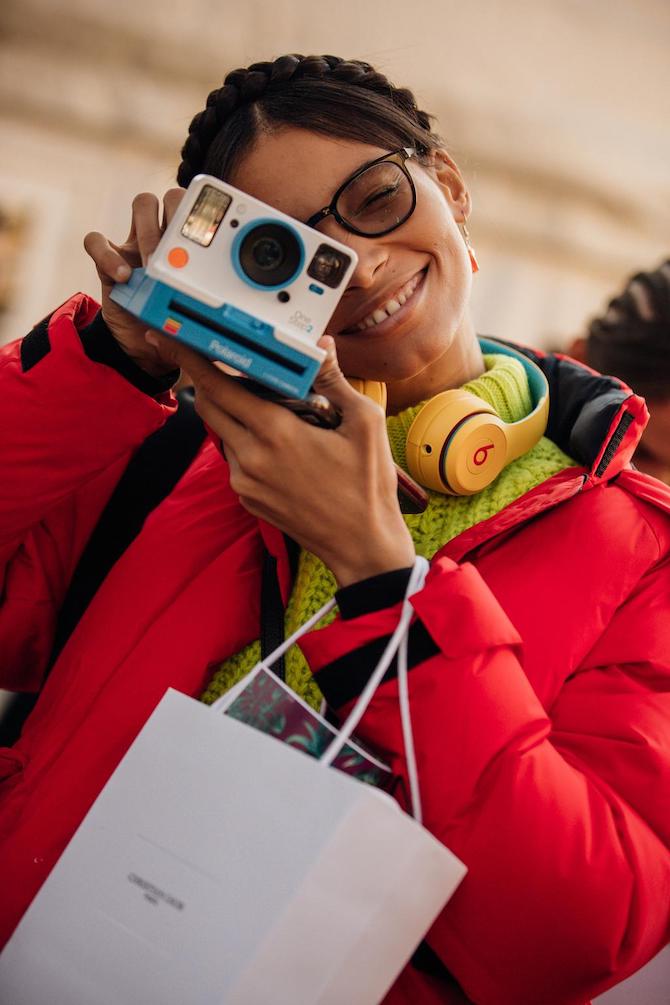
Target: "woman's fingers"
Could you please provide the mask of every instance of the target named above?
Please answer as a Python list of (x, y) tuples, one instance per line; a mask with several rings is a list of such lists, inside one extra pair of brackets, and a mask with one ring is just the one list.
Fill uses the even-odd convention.
[(172, 188), (165, 193), (163, 201), (163, 207), (162, 230), (164, 231), (171, 221), (185, 193), (185, 189), (181, 188)]
[(159, 224), (160, 205), (156, 196), (150, 193), (143, 193), (135, 197), (133, 203), (131, 225), (128, 236), (123, 245), (117, 245), (98, 232), (91, 232), (84, 238), (84, 247), (93, 260), (103, 283), (110, 286), (114, 283), (127, 281), (133, 268), (146, 265), (149, 256), (155, 249), (165, 229), (173, 217), (183, 197), (185, 189), (173, 188), (165, 193), (162, 210), (162, 220)]
[(341, 370), (337, 357), (334, 339), (331, 335), (323, 335), (317, 343), (319, 347), (326, 350), (326, 357), (314, 382), (314, 390), (328, 397), (330, 401), (344, 411), (358, 403), (359, 396), (348, 383)]
[(202, 391), (196, 394), (195, 408), (202, 419), (222, 440), (226, 449), (226, 458), (231, 450), (236, 454), (243, 450), (245, 440), (249, 435), (248, 429), (234, 417), (225, 411)]
[(119, 281), (123, 282), (129, 278), (131, 269), (128, 263), (121, 253), (114, 247), (104, 235), (98, 232), (89, 232), (84, 239), (84, 248), (92, 259), (95, 265), (102, 283), (106, 286), (110, 286)]
[(158, 198), (152, 193), (141, 193), (133, 199), (133, 218), (137, 245), (143, 267), (146, 266), (149, 255), (154, 251), (162, 235), (159, 217), (160, 205)]
[(149, 257), (154, 251), (178, 207), (184, 194), (185, 190), (180, 188), (174, 188), (167, 191), (164, 195), (162, 209), (158, 198), (152, 193), (142, 193), (136, 196), (133, 202), (133, 219), (128, 244), (136, 243), (140, 256), (142, 265), (146, 266)]

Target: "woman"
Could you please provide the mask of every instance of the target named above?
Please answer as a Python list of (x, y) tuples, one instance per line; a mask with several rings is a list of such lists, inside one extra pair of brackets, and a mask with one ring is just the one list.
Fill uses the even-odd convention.
[[(37, 689), (48, 660), (56, 614), (82, 549), (128, 459), (174, 407), (168, 391), (182, 365), (194, 381), (198, 409), (214, 436), (110, 571), (57, 659), (17, 746), (5, 756), (2, 929), (6, 938), (120, 758), (168, 686), (211, 700), (250, 669), (258, 651), (263, 555), (273, 555), (290, 631), (336, 589), (341, 613), (330, 625), (308, 635), (287, 663), (287, 682), (315, 705), (323, 693), (336, 716), (346, 714), (392, 629), (416, 552), (432, 558), (431, 572), (416, 598), (409, 653), (412, 712), (425, 825), (467, 863), (469, 874), (387, 996), (387, 1002), (582, 1003), (644, 964), (667, 941), (670, 870), (667, 601), (670, 497), (661, 485), (630, 469), (629, 460), (644, 424), (644, 404), (620, 384), (566, 361), (529, 353), (549, 378), (551, 406), (548, 434), (479, 494), (459, 497), (432, 492), (424, 515), (401, 516), (392, 459), (405, 464), (405, 434), (420, 403), (446, 389), (467, 387), (508, 422), (520, 421), (532, 407), (525, 368), (501, 354), (482, 356), (467, 309), (475, 258), (460, 231), (472, 209), (465, 181), (415, 100), (366, 64), (332, 57), (286, 56), (232, 73), (193, 122), (177, 180), (185, 186), (198, 171), (211, 172), (355, 249), (359, 266), (322, 342), (329, 354), (317, 385), (343, 412), (338, 430), (314, 429), (273, 403), (257, 400), (187, 348), (140, 325), (109, 300), (110, 287), (149, 255), (182, 194), (136, 198), (129, 238), (123, 246), (91, 233), (85, 242), (102, 280), (102, 310), (86, 296), (75, 297), (5, 355), (2, 407), (22, 420), (6, 452), (2, 514), (6, 561), (4, 635), (5, 687)], [(357, 734), (405, 774), (392, 671), (361, 721)], [(383, 191), (389, 213), (364, 233), (337, 192), (375, 161), (392, 164)], [(347, 384), (343, 374), (386, 383), (389, 418)]]
[(638, 273), (631, 277), (620, 294), (611, 300), (604, 315), (595, 318), (590, 322), (587, 337), (575, 339), (569, 351), (572, 356), (602, 372), (616, 374), (647, 401), (650, 417), (634, 456), (635, 467), (670, 485), (670, 261), (666, 261), (657, 270)]

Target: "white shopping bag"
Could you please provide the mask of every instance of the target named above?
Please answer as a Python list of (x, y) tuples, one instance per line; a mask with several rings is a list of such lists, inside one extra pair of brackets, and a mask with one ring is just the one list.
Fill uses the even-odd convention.
[(465, 873), (465, 866), (384, 793), (171, 689), (158, 705), (66, 849), (0, 957), (0, 1001), (23, 1005), (260, 1005), (374, 1005), (380, 1001)]

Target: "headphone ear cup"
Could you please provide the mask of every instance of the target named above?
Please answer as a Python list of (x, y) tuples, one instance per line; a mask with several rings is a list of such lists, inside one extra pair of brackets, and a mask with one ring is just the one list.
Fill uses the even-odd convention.
[(377, 381), (358, 378), (347, 378), (348, 383), (357, 391), (377, 403), (385, 413), (387, 402), (387, 389), (385, 383)]
[(508, 443), (503, 421), (496, 415), (480, 414), (466, 418), (454, 433), (443, 453), (441, 476), (453, 494), (460, 495), (470, 495), (483, 491), (500, 473), (508, 461)]
[(507, 463), (508, 443), (504, 423), (490, 406), (469, 392), (458, 390), (449, 390), (438, 395), (426, 403), (415, 418), (407, 434), (406, 453), (409, 471), (413, 478), (426, 487), (438, 492), (456, 495), (471, 495), (481, 491), (494, 480)]

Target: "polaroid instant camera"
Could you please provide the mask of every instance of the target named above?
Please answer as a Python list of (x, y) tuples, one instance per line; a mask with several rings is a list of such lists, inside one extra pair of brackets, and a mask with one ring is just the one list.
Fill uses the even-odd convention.
[(326, 354), (316, 344), (348, 284), (357, 260), (355, 252), (212, 176), (195, 176), (145, 269), (135, 269), (128, 283), (115, 285), (110, 297), (149, 326), (177, 337), (212, 360), (221, 361), (281, 394), (305, 399)]

